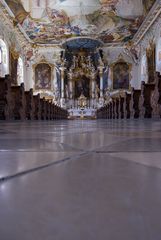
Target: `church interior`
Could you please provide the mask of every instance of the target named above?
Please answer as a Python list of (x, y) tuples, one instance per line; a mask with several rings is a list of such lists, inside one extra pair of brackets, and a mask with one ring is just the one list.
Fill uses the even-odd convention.
[(5, 240), (104, 240), (161, 240), (161, 82), (161, 0), (9, 0), (0, 0), (0, 154), (0, 239)]

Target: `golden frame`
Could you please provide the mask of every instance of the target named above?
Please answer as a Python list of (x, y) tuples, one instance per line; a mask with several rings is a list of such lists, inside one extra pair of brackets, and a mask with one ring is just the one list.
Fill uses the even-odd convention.
[[(132, 87), (130, 83), (130, 82), (132, 78), (132, 73), (131, 75), (132, 69), (132, 64), (127, 62), (123, 59), (122, 55), (120, 55), (118, 59), (116, 60), (118, 61), (116, 61), (110, 65), (111, 72), (112, 88), (111, 90), (115, 91), (120, 90), (118, 91), (128, 90), (126, 91), (131, 91)], [(121, 89), (123, 88), (114, 89), (114, 68), (116, 64), (117, 64), (119, 63), (126, 63), (128, 65), (129, 69), (129, 85), (128, 89)]]
[[(53, 71), (54, 73), (54, 65), (50, 63), (47, 61), (45, 60), (47, 59), (45, 59), (41, 60), (41, 61), (37, 63), (32, 66), (33, 72), (33, 79), (34, 83), (33, 90), (39, 92), (37, 91), (41, 91), (44, 95), (46, 92), (46, 91), (50, 91), (54, 90), (54, 87), (52, 83), (52, 80), (54, 76)], [(40, 88), (36, 88), (35, 84), (36, 82), (35, 72), (36, 68), (39, 64), (46, 64), (50, 67), (51, 71), (51, 87), (49, 88), (44, 88), (46, 89)]]

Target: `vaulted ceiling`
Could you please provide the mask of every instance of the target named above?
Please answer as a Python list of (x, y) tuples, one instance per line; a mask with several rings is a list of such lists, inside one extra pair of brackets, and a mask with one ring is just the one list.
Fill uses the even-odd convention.
[(30, 5), (32, 1), (34, 6), (30, 6), (32, 10), (37, 11), (37, 14), (41, 12), (41, 16), (38, 18), (33, 17), (26, 7), (27, 0), (6, 0), (6, 2), (15, 17), (15, 21), (21, 25), (31, 40), (36, 43), (40, 43), (44, 44), (48, 43), (52, 44), (61, 42), (72, 37), (89, 37), (100, 40), (105, 43), (122, 43), (131, 40), (135, 34), (154, 3), (156, 0), (47, 0), (49, 1), (41, 0), (36, 0), (30, 1)]

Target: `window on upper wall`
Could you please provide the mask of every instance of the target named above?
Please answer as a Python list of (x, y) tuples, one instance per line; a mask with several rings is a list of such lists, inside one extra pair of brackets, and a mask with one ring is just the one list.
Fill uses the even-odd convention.
[(8, 53), (8, 49), (6, 44), (1, 38), (0, 40), (0, 67), (1, 65), (0, 72), (0, 76), (2, 77), (6, 75), (7, 74), (9, 74), (9, 62)]
[(24, 73), (23, 64), (23, 60), (20, 56), (18, 60), (17, 71), (17, 83), (20, 84), (24, 82)]

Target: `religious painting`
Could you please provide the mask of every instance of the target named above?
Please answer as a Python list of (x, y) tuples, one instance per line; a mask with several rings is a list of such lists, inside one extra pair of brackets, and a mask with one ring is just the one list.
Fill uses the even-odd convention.
[(128, 90), (130, 87), (130, 76), (131, 66), (127, 63), (123, 61), (122, 61), (115, 63), (113, 66), (113, 71), (112, 69), (113, 75), (113, 88), (114, 90), (123, 89)]
[(51, 83), (52, 71), (51, 66), (47, 63), (40, 63), (35, 66), (35, 90), (39, 90), (41, 89), (50, 90), (51, 88)]
[(76, 99), (80, 97), (82, 95), (83, 95), (87, 98), (91, 97), (90, 96), (90, 79), (85, 76), (80, 77), (82, 78), (76, 80), (75, 83), (75, 97)]
[(147, 60), (148, 76), (148, 83), (151, 83), (155, 81), (155, 77), (156, 65), (156, 47), (155, 43), (151, 42), (150, 45), (151, 46), (147, 49), (146, 54), (147, 52)]
[(40, 7), (41, 1), (31, 1), (30, 4), (31, 10), (34, 9), (36, 2), (41, 10), (39, 13), (39, 18), (35, 18), (28, 12), (25, 9), (24, 1), (18, 0), (6, 0), (6, 2), (14, 14), (16, 21), (19, 22), (30, 39), (36, 43), (58, 43), (72, 37), (85, 36), (90, 36), (92, 35), (106, 43), (121, 42), (126, 42), (132, 38), (139, 28), (151, 7), (154, 2), (154, 0), (105, 0), (91, 0), (85, 1), (79, 0), (75, 1), (71, 0), (48, 0), (45, 7), (44, 4)]

